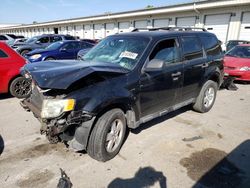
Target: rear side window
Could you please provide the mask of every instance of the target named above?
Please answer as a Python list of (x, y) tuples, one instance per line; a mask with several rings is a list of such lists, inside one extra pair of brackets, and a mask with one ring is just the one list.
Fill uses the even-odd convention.
[(180, 58), (179, 54), (179, 50), (177, 46), (176, 40), (174, 39), (167, 39), (169, 40), (165, 40), (158, 43), (151, 54), (149, 58), (149, 60), (156, 59), (163, 60), (165, 64), (166, 65), (174, 63), (179, 62)]
[(197, 37), (193, 36), (186, 36), (182, 37), (183, 54), (185, 59), (188, 60), (196, 59), (199, 58), (203, 57), (203, 52), (202, 47), (200, 43), (200, 42)]
[(208, 56), (219, 55), (223, 52), (222, 51), (219, 41), (215, 38), (217, 37), (211, 36), (201, 36), (201, 41), (205, 49), (206, 53)]
[(4, 52), (4, 51), (0, 49), (0, 58), (5, 58), (9, 56)]
[(7, 37), (6, 37), (2, 35), (0, 35), (0, 40), (8, 40)]
[(79, 49), (80, 47), (80, 43), (75, 43), (71, 42), (66, 44), (62, 47), (65, 49), (70, 51), (71, 50)]
[(51, 43), (57, 42), (58, 41), (62, 41), (62, 38), (59, 36), (52, 36), (51, 39)]
[(90, 48), (94, 46), (94, 45), (87, 42), (81, 42), (81, 48)]
[(68, 35), (63, 37), (66, 39), (64, 40), (74, 40), (76, 39), (72, 36)]

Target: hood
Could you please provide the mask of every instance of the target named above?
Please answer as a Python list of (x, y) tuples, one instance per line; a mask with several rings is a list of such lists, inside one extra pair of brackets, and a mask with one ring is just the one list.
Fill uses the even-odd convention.
[(45, 61), (32, 64), (26, 64), (21, 71), (22, 74), (28, 73), (37, 84), (40, 88), (47, 89), (66, 89), (78, 80), (83, 79), (91, 74), (96, 73), (103, 73), (101, 74), (109, 73), (124, 74), (128, 72), (128, 70), (118, 65), (110, 63), (98, 62), (79, 61), (75, 60), (65, 60), (61, 61)]
[(26, 54), (26, 55), (30, 56), (36, 54), (44, 53), (49, 52), (49, 50), (43, 49), (35, 49), (33, 50)]
[(238, 68), (238, 67), (242, 67), (246, 66), (250, 67), (250, 58), (245, 58), (235, 57), (229, 56), (225, 56), (224, 59), (224, 66)]

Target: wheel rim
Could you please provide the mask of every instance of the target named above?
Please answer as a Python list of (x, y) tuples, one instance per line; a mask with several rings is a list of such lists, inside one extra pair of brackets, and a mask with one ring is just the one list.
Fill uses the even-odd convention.
[(116, 119), (111, 123), (111, 127), (108, 133), (107, 132), (106, 141), (106, 148), (107, 152), (112, 152), (116, 150), (119, 146), (122, 140), (123, 133), (124, 131), (123, 126), (124, 126), (121, 120), (120, 119)]
[(19, 96), (24, 96), (29, 94), (30, 90), (30, 81), (26, 79), (22, 79), (24, 80), (17, 81), (14, 87), (14, 90), (18, 97)]
[(204, 106), (207, 108), (209, 108), (212, 104), (214, 100), (215, 95), (215, 91), (214, 88), (210, 87), (205, 91), (204, 102)]

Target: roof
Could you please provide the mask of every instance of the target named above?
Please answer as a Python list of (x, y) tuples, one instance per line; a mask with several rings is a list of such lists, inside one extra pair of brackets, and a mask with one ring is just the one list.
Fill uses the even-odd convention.
[[(206, 34), (210, 35), (214, 35), (213, 33), (201, 31), (165, 31), (161, 30), (159, 31), (148, 31), (134, 32), (120, 33), (116, 35), (119, 36), (130, 36), (147, 37), (155, 38), (162, 37), (166, 37), (166, 35), (173, 35), (171, 36), (175, 35), (179, 35), (182, 34), (180, 35), (189, 34), (199, 34), (203, 35)], [(114, 34), (113, 36), (115, 36)]]

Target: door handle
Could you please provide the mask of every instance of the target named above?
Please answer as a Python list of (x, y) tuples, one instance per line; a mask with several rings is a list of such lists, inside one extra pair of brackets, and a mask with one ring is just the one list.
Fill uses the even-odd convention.
[(173, 77), (177, 77), (181, 75), (181, 72), (175, 72), (177, 73), (172, 73), (171, 76)]

